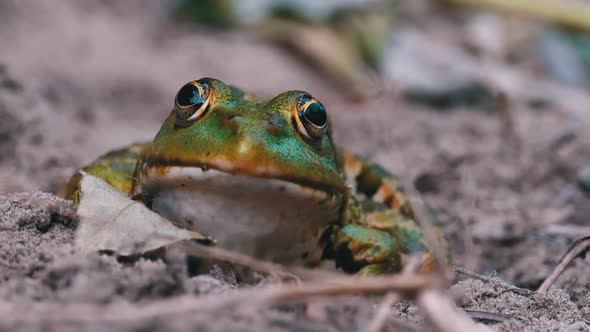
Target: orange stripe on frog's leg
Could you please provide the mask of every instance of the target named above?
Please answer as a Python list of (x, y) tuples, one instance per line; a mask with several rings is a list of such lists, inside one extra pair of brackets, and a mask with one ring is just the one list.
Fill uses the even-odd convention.
[(406, 207), (409, 203), (407, 198), (405, 194), (399, 190), (400, 187), (396, 179), (391, 178), (387, 178), (382, 180), (382, 184), (372, 198), (375, 201), (384, 204), (390, 208), (402, 212)]
[(342, 168), (346, 179), (350, 181), (354, 188), (356, 188), (356, 183), (357, 179), (361, 173), (366, 163), (360, 159), (355, 155), (344, 151), (340, 151), (342, 158)]
[(403, 191), (398, 179), (392, 174), (386, 170), (375, 164), (370, 163), (353, 154), (343, 151), (341, 153), (344, 173), (349, 182), (356, 191), (365, 195), (370, 198), (375, 202), (383, 204), (388, 207), (412, 217), (411, 209), (407, 198)]

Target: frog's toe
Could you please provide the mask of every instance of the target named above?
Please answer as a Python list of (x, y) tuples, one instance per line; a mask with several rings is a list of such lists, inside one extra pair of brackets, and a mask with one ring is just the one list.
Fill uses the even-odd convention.
[(354, 272), (361, 271), (366, 269), (367, 274), (381, 274), (389, 272), (399, 271), (401, 263), (401, 252), (396, 240), (386, 232), (358, 225), (346, 225), (337, 231), (334, 235), (333, 242), (335, 255), (335, 259), (337, 266), (348, 272)]
[(378, 276), (394, 272), (396, 271), (392, 265), (385, 263), (382, 263), (378, 264), (371, 264), (367, 265), (360, 269), (357, 273), (357, 275), (366, 276)]

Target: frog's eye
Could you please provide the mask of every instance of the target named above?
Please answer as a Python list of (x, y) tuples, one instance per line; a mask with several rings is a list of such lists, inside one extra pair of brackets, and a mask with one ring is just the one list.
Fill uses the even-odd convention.
[(202, 117), (208, 110), (213, 94), (207, 81), (193, 81), (192, 82), (185, 84), (178, 92), (175, 99), (175, 104), (176, 124), (179, 126), (185, 126)]
[(292, 110), (292, 116), (296, 127), (299, 133), (306, 139), (314, 141), (319, 141), (327, 131), (328, 127), (328, 120), (325, 107), (316, 99), (306, 94), (299, 97), (299, 98), (295, 106)]

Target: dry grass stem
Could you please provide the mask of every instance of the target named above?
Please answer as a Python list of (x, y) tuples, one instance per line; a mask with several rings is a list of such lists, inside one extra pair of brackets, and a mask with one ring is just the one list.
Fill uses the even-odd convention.
[(506, 12), (512, 14), (520, 14), (543, 20), (577, 29), (590, 30), (590, 5), (581, 1), (542, 0), (447, 0), (454, 4), (474, 6)]
[(559, 224), (553, 224), (547, 228), (546, 232), (550, 234), (563, 235), (576, 238), (580, 236), (585, 234), (590, 235), (590, 227), (588, 226), (567, 225)]
[(464, 309), (464, 312), (473, 319), (491, 321), (499, 323), (509, 319), (512, 317), (502, 314), (489, 312), (476, 310), (470, 310)]
[(258, 259), (233, 251), (217, 247), (199, 244), (192, 241), (184, 241), (173, 245), (183, 251), (191, 255), (203, 258), (216, 259), (244, 266), (259, 272), (267, 273), (279, 280), (286, 276), (291, 279), (299, 279), (300, 278), (310, 280), (341, 278), (344, 274), (340, 273), (317, 269), (311, 269), (300, 267), (290, 267)]
[(459, 311), (449, 298), (438, 291), (439, 290), (429, 289), (420, 293), (418, 297), (418, 303), (432, 323), (441, 331), (446, 332), (487, 332), (492, 330), (484, 325), (478, 324), (472, 320), (463, 312)]
[(358, 277), (350, 276), (319, 282), (297, 284), (289, 283), (250, 288), (222, 295), (206, 296), (201, 297), (185, 296), (177, 297), (143, 305), (139, 305), (127, 303), (114, 303), (107, 306), (79, 303), (65, 304), (57, 307), (34, 304), (19, 305), (6, 301), (0, 302), (0, 314), (4, 322), (36, 322), (47, 321), (64, 323), (69, 322), (123, 321), (146, 319), (152, 319), (156, 317), (171, 316), (196, 312), (210, 312), (221, 309), (235, 308), (241, 306), (252, 308), (303, 300), (309, 298), (325, 296), (336, 296), (356, 294), (377, 294), (387, 292), (398, 292), (404, 294), (412, 295), (424, 289), (440, 285), (440, 279), (432, 276), (422, 275), (395, 275), (387, 277)]
[(369, 323), (364, 331), (367, 332), (378, 332), (382, 331), (384, 326), (386, 322), (392, 306), (394, 304), (400, 300), (400, 296), (397, 294), (392, 292), (388, 292), (385, 296), (381, 302), (378, 307), (375, 315)]
[(518, 151), (521, 146), (521, 141), (516, 131), (516, 121), (513, 108), (512, 108), (509, 97), (505, 92), (499, 92), (496, 99), (497, 99), (501, 128), (502, 138), (508, 145)]
[(590, 247), (590, 235), (582, 238), (575, 241), (570, 247), (567, 252), (561, 259), (559, 263), (548, 277), (544, 281), (538, 289), (537, 292), (542, 293), (546, 292), (554, 283), (557, 279), (565, 270), (571, 261), (580, 255), (586, 252)]
[[(385, 296), (381, 302), (378, 307), (375, 315), (366, 327), (365, 332), (380, 332), (387, 321), (388, 315), (393, 304), (394, 304), (400, 300), (400, 296), (392, 292), (388, 292)], [(402, 275), (410, 275), (416, 273), (420, 267), (421, 259), (420, 255), (413, 255), (409, 257), (409, 258), (402, 272)]]
[(405, 189), (407, 193), (409, 202), (414, 214), (415, 219), (422, 231), (429, 248), (434, 259), (437, 267), (446, 280), (450, 280), (450, 274), (448, 268), (448, 261), (445, 256), (443, 247), (436, 235), (426, 204), (420, 197), (420, 195), (412, 183), (403, 183)]
[(486, 282), (490, 282), (499, 283), (508, 290), (514, 293), (522, 296), (529, 297), (534, 296), (535, 292), (528, 289), (520, 288), (506, 282), (500, 278), (487, 276), (470, 271), (460, 267), (454, 267), (455, 272), (458, 274), (464, 275), (471, 278), (480, 280)]

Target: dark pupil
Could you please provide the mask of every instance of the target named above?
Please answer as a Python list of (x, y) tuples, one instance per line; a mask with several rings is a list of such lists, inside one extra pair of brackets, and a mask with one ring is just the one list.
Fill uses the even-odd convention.
[(327, 117), (325, 108), (318, 102), (309, 104), (305, 111), (303, 115), (305, 119), (314, 125), (319, 127), (323, 127), (327, 121)]
[(183, 86), (180, 90), (177, 95), (176, 101), (179, 106), (184, 107), (191, 106), (197, 104), (203, 104), (203, 100), (198, 88), (190, 83)]

